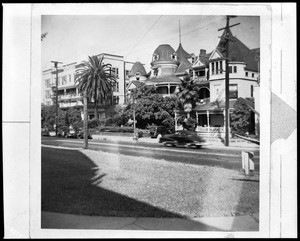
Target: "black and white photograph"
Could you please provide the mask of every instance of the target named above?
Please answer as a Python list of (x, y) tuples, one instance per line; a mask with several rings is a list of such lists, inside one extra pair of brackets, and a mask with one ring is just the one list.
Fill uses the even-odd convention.
[[(223, 238), (246, 237), (282, 237), (295, 234), (286, 230), (293, 227), (293, 219), (287, 219), (286, 213), (291, 214), (291, 206), (286, 201), (296, 202), (294, 174), (285, 179), (282, 174), (295, 169), (296, 111), (296, 81), (291, 72), (290, 85), (284, 84), (283, 61), (287, 58), (284, 51), (277, 52), (278, 47), (284, 49), (283, 42), (273, 42), (275, 23), (282, 24), (285, 15), (281, 6), (281, 18), (276, 17), (280, 6), (248, 5), (225, 4), (223, 9), (222, 4), (180, 3), (112, 4), (32, 4), (30, 8), (30, 42), (30, 64), (26, 65), (30, 70), (28, 86), (28, 121), (25, 113), (19, 121), (17, 114), (7, 114), (2, 125), (27, 124), (29, 142), (21, 147), (29, 150), (29, 164), (24, 170), (30, 173), (25, 179), (29, 184), (24, 206), (28, 205), (28, 235), (32, 237), (68, 238), (105, 237), (193, 237), (219, 237)], [(21, 238), (26, 234), (7, 225), (8, 237), (15, 236)], [(290, 199), (281, 198), (286, 194), (290, 195)], [(6, 204), (11, 209), (13, 204)]]

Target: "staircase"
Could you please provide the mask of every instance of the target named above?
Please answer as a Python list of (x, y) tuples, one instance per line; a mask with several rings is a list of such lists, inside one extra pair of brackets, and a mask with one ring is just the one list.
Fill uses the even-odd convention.
[(211, 132), (210, 133), (201, 131), (197, 131), (198, 135), (202, 137), (206, 142), (221, 142), (223, 138), (222, 138), (224, 135), (218, 131), (215, 130)]

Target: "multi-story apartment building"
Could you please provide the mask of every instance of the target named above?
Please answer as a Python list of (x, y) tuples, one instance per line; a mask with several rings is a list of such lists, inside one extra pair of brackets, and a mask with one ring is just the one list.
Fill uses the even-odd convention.
[[(125, 92), (126, 86), (129, 82), (129, 76), (128, 78), (129, 71), (133, 63), (125, 61), (124, 60), (123, 56), (114, 55), (105, 53), (97, 55), (104, 58), (104, 64), (111, 64), (112, 71), (116, 76), (116, 82), (113, 88), (113, 99), (99, 104), (99, 109), (98, 109), (100, 117), (104, 117), (108, 112), (110, 108), (108, 107), (118, 104), (123, 104), (125, 100)], [(83, 106), (82, 94), (78, 90), (76, 82), (75, 84), (76, 70), (79, 69), (83, 64), (83, 62), (73, 62), (75, 63), (65, 64), (58, 68), (58, 101), (60, 109), (66, 109), (76, 106), (82, 108)], [(42, 94), (42, 103), (45, 105), (52, 105), (54, 102), (56, 83), (56, 69), (51, 69), (43, 71)], [(88, 106), (88, 112), (89, 118), (92, 118), (94, 114), (93, 106), (91, 102)]]

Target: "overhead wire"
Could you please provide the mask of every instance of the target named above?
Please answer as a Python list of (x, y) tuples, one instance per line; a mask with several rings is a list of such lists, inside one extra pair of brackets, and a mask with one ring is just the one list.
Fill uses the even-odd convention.
[[(208, 27), (209, 26), (216, 21), (208, 21), (206, 25), (199, 27), (201, 28), (194, 29), (190, 31), (183, 34), (181, 34), (181, 36), (185, 36), (198, 31)], [(136, 50), (137, 51), (133, 51), (134, 53), (138, 52), (152, 48), (154, 47), (150, 47), (150, 45), (153, 46), (153, 44), (149, 44), (148, 43), (149, 47), (144, 48)], [(167, 42), (178, 38), (178, 36), (164, 40), (162, 41)], [(192, 25), (195, 26), (196, 26), (196, 25)], [(200, 24), (196, 24), (198, 25)], [(178, 32), (178, 29), (177, 30)]]
[(157, 23), (163, 15), (160, 15), (159, 17), (145, 33), (140, 39), (128, 53), (129, 54), (126, 54), (124, 58), (126, 58), (136, 47), (144, 38)]

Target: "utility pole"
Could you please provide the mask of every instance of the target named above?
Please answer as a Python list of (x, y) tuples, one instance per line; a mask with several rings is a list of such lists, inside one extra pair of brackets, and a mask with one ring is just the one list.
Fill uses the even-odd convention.
[(226, 42), (225, 47), (225, 115), (224, 119), (225, 133), (225, 146), (229, 146), (229, 41), (231, 41), (229, 38), (229, 29), (234, 26), (239, 25), (240, 23), (229, 25), (230, 18), (233, 18), (237, 16), (233, 16), (227, 15), (226, 18), (226, 27), (217, 30), (220, 31), (225, 29), (225, 36), (224, 36), (220, 38), (224, 38)]
[(54, 61), (50, 61), (55, 64), (54, 65), (54, 66), (56, 70), (56, 95), (55, 93), (56, 102), (55, 100), (56, 104), (55, 102), (56, 108), (56, 113), (55, 124), (56, 125), (55, 132), (57, 137), (58, 133), (58, 65), (57, 67), (58, 63), (62, 63), (63, 62)]
[(87, 105), (87, 95), (86, 90), (84, 90), (83, 97), (84, 107), (83, 105), (84, 116), (83, 125), (84, 131), (83, 129), (84, 133), (84, 149), (88, 149), (88, 122)]

